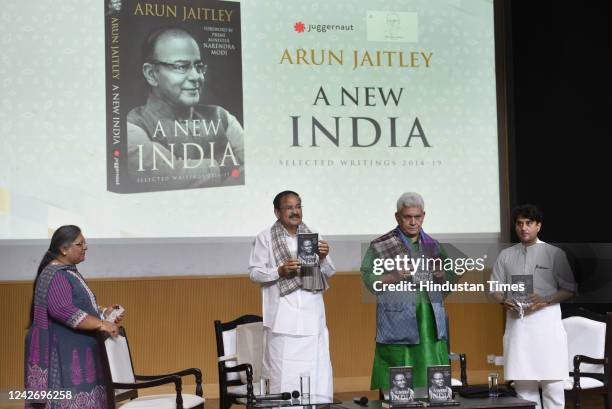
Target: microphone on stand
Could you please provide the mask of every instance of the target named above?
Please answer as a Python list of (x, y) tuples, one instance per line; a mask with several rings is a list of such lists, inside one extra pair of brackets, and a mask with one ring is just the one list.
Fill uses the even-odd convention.
[(353, 398), (353, 402), (361, 406), (367, 406), (368, 402), (368, 398), (365, 396), (361, 396), (363, 397), (355, 397)]

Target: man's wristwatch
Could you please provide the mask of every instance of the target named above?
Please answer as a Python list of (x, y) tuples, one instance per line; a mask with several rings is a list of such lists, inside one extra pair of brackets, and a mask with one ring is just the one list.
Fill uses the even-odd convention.
[(544, 301), (545, 301), (547, 305), (551, 305), (552, 303), (553, 297), (552, 295), (548, 295), (544, 297)]

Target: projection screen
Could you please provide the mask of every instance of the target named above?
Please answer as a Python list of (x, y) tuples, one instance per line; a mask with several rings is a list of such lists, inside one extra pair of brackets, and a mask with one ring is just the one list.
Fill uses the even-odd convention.
[[(30, 279), (54, 229), (63, 224), (79, 224), (91, 246), (84, 267), (91, 277), (245, 273), (252, 237), (275, 221), (271, 202), (276, 193), (287, 188), (301, 193), (305, 221), (331, 240), (338, 269), (346, 271), (358, 269), (362, 244), (394, 227), (395, 201), (403, 191), (417, 191), (426, 199), (425, 231), (441, 238), (500, 238), (500, 177), (496, 75), (494, 5), (491, 0), (333, 1), (260, 0), (236, 2), (193, 0), (144, 1), (124, 0), (86, 2), (71, 0), (59, 2), (12, 2), (2, 26), (3, 53), (0, 122), (3, 132), (0, 168), (0, 253), (5, 262), (0, 272), (3, 279)], [(146, 59), (146, 41), (163, 26), (186, 32), (195, 40), (203, 64), (177, 68), (204, 77), (199, 89), (182, 89), (180, 98), (196, 100), (189, 114), (161, 121), (150, 95), (159, 84), (146, 67), (168, 63)], [(204, 110), (214, 110), (214, 116), (199, 115)], [(166, 96), (172, 101), (170, 84)]]

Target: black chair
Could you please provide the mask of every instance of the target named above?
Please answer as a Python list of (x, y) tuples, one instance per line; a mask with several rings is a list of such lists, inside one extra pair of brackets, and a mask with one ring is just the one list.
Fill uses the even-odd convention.
[[(219, 393), (220, 405), (220, 409), (229, 409), (232, 404), (245, 404), (245, 399), (248, 406), (255, 403), (255, 394), (253, 388), (253, 365), (248, 363), (236, 364), (236, 328), (242, 325), (256, 323), (262, 323), (262, 317), (254, 315), (244, 315), (234, 320), (223, 323), (218, 320), (214, 321), (218, 360)], [(239, 376), (239, 372), (245, 372), (246, 376), (246, 383), (243, 383)]]
[[(132, 359), (125, 329), (120, 327), (118, 336), (113, 338), (99, 333), (98, 341), (102, 359), (102, 363), (107, 383), (107, 393), (108, 409), (117, 409), (117, 403), (129, 399), (131, 400), (121, 405), (121, 409), (129, 409), (133, 407), (142, 408), (171, 409), (204, 409), (204, 401), (202, 389), (202, 377), (200, 369), (192, 368), (164, 375), (138, 375), (134, 373)], [(138, 389), (155, 387), (166, 384), (175, 384), (175, 394), (138, 396)], [(194, 375), (196, 383), (196, 395), (182, 394), (182, 376)]]
[(467, 368), (466, 355), (463, 353), (457, 353), (449, 352), (449, 359), (451, 363), (455, 361), (459, 361), (460, 369), (460, 377), (459, 381), (454, 378), (450, 381), (452, 382), (451, 387), (454, 389), (462, 387), (468, 387), (467, 374)]
[(468, 387), (467, 372), (467, 368), (466, 353), (457, 353), (451, 352), (450, 331), (449, 321), (448, 320), (448, 315), (446, 319), (447, 333), (447, 346), (449, 353), (449, 359), (450, 363), (454, 362), (459, 361), (460, 369), (460, 379), (458, 380), (454, 378), (451, 379), (451, 386), (453, 390), (463, 387)]
[(611, 385), (612, 381), (612, 312), (608, 312), (604, 315), (591, 312), (583, 308), (579, 308), (564, 314), (563, 324), (567, 334), (568, 344), (568, 358), (571, 370), (570, 379), (565, 386), (566, 392), (571, 394), (574, 400), (574, 408), (579, 409), (581, 405), (580, 393), (583, 389), (602, 394), (605, 409), (612, 409), (612, 389)]

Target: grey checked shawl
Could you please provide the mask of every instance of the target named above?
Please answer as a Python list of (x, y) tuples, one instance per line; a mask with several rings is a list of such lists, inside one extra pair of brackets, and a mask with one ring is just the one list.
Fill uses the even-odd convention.
[[(307, 291), (317, 292), (326, 290), (329, 286), (325, 277), (322, 273), (319, 266), (309, 266), (311, 267), (301, 266), (299, 275), (294, 275), (287, 277), (280, 277), (277, 282), (281, 297), (293, 292), (300, 288)], [(280, 265), (287, 259), (292, 258), (285, 239), (286, 230), (278, 219), (271, 228), (272, 251), (274, 256), (276, 265)], [(311, 230), (302, 222), (298, 227), (297, 233), (311, 233)]]
[[(398, 255), (406, 254), (413, 257), (410, 247), (402, 240), (401, 233), (398, 226), (393, 230), (374, 240), (371, 244), (378, 258), (387, 259), (393, 259)], [(431, 258), (440, 258), (440, 247), (438, 243), (421, 229), (419, 233), (419, 241), (426, 257)], [(432, 281), (432, 273), (422, 267), (419, 271), (415, 272), (414, 277), (414, 282), (428, 281)]]

